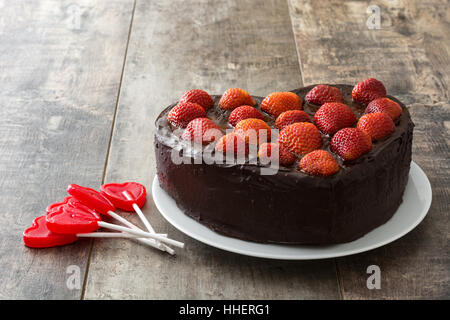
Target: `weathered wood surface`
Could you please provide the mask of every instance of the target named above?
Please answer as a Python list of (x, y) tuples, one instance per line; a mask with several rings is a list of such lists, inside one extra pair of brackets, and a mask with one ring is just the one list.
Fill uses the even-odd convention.
[[(286, 3), (278, 1), (265, 1), (263, 6), (260, 1), (222, 1), (200, 0), (192, 3), (184, 1), (138, 1), (136, 6), (123, 81), (106, 175), (106, 181), (118, 181), (137, 180), (149, 187), (155, 174), (153, 142), (153, 122), (163, 107), (177, 100), (186, 89), (198, 87), (220, 95), (227, 88), (236, 86), (248, 89), (252, 94), (265, 95), (272, 91), (301, 87), (301, 81), (294, 40)], [(144, 210), (157, 231), (164, 232), (186, 243), (186, 249), (178, 250), (178, 256), (172, 257), (129, 241), (95, 241), (84, 298), (88, 299), (101, 298), (183, 298), (268, 299), (339, 298), (334, 261), (295, 262), (277, 261), (252, 258), (226, 252), (210, 247), (187, 237), (169, 225), (160, 215), (150, 196)]]
[(133, 5), (133, 1), (98, 1), (94, 6), (92, 1), (66, 1), (54, 0), (32, 1), (6, 1), (0, 1), (0, 106), (0, 226), (0, 299), (80, 299), (82, 290), (68, 290), (66, 268), (71, 265), (79, 266), (82, 286), (91, 244), (89, 240), (83, 240), (74, 245), (57, 248), (37, 250), (24, 247), (21, 236), (24, 229), (30, 226), (34, 217), (45, 214), (47, 204), (64, 198), (67, 184), (76, 182), (90, 186), (97, 186), (101, 183), (119, 85)]
[[(450, 1), (431, 0), (427, 1), (376, 1), (381, 10), (381, 29), (368, 30), (366, 23), (368, 16), (367, 9), (374, 1), (350, 1), (346, 2), (290, 0), (290, 11), (302, 68), (305, 85), (319, 82), (354, 83), (368, 77), (376, 77), (384, 82), (390, 94), (397, 96), (409, 106), (416, 125), (413, 146), (413, 158), (428, 175), (433, 189), (433, 202), (427, 217), (416, 229), (406, 236), (387, 246), (359, 255), (337, 259), (337, 266), (343, 299), (375, 298), (379, 299), (450, 298), (449, 211), (449, 188), (450, 182), (449, 155), (450, 105), (449, 98), (450, 50)], [(366, 286), (366, 267), (375, 264), (381, 268), (381, 290), (368, 290)]]
[[(387, 0), (377, 2), (381, 10), (381, 30), (368, 30), (366, 26), (368, 1), (324, 1), (288, 0), (289, 6), (283, 1), (224, 1), (200, 0), (192, 2), (169, 1), (121, 0), (105, 1), (73, 0), (13, 1), (0, 0), (0, 78), (2, 82), (0, 98), (0, 204), (2, 208), (0, 238), (0, 299), (25, 298), (39, 299), (152, 298), (270, 298), (277, 299), (338, 298), (351, 299), (374, 298), (450, 298), (449, 229), (449, 92), (450, 1), (429, 0), (425, 1)], [(175, 258), (126, 240), (82, 240), (75, 245), (39, 251), (25, 248), (20, 235), (36, 216), (44, 213), (45, 205), (64, 197), (66, 184), (75, 182), (97, 188), (104, 175), (107, 181), (136, 180), (150, 187), (155, 171), (153, 148), (153, 121), (163, 107), (177, 99), (187, 88), (200, 87), (216, 94), (235, 86), (246, 88), (253, 94), (264, 95), (271, 91), (293, 88), (318, 82), (354, 82), (372, 75), (385, 82), (389, 92), (408, 104), (416, 125), (413, 158), (427, 173), (433, 188), (433, 202), (428, 216), (418, 228), (403, 238), (387, 246), (359, 255), (333, 260), (302, 262), (275, 261), (245, 257), (211, 248), (185, 236), (172, 227), (161, 217), (150, 198), (143, 210), (158, 230), (187, 243)], [(382, 290), (368, 290), (366, 268), (373, 264), (381, 267)], [(69, 290), (66, 285), (68, 265), (80, 266), (83, 290)], [(112, 139), (109, 135), (116, 114)]]

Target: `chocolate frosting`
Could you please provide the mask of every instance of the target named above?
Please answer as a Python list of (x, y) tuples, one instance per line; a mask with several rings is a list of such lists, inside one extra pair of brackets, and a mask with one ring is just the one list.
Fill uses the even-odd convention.
[[(303, 244), (329, 244), (353, 241), (389, 220), (402, 202), (402, 197), (408, 178), (411, 159), (411, 150), (414, 124), (405, 105), (393, 97), (387, 96), (402, 106), (403, 113), (396, 123), (396, 131), (385, 140), (374, 142), (372, 150), (355, 161), (347, 163), (334, 154), (340, 165), (340, 172), (330, 177), (319, 177), (307, 175), (298, 169), (298, 159), (291, 167), (281, 167), (275, 175), (260, 175), (262, 165), (248, 161), (243, 164), (208, 164), (194, 160), (205, 148), (214, 148), (214, 143), (207, 146), (192, 146), (181, 138), (182, 130), (176, 130), (167, 120), (167, 115), (175, 103), (166, 108), (156, 120), (155, 145), (157, 172), (161, 187), (173, 198), (184, 213), (219, 233), (229, 236), (257, 242)], [(358, 118), (363, 114), (365, 107), (351, 99), (352, 85), (332, 85), (339, 88), (346, 104), (350, 107)], [(223, 129), (232, 128), (227, 121), (229, 113), (221, 110), (218, 106), (219, 96), (213, 96), (216, 105), (206, 114)], [(292, 90), (304, 101), (307, 92), (316, 85)], [(312, 117), (319, 107), (305, 102), (302, 107)], [(171, 155), (174, 151), (184, 158), (184, 162), (178, 165), (172, 161)], [(323, 134), (323, 149), (329, 150), (330, 137)], [(265, 114), (266, 121), (272, 128), (275, 118)], [(263, 97), (254, 97), (258, 110)]]

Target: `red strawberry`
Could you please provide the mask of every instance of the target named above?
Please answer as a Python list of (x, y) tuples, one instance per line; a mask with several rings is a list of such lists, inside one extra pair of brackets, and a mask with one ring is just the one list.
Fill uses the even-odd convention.
[(219, 128), (216, 123), (211, 120), (207, 118), (196, 118), (190, 122), (183, 133), (182, 138), (189, 141), (193, 141), (197, 143), (207, 144), (213, 141), (217, 138), (223, 136)]
[(212, 97), (205, 91), (200, 89), (192, 89), (183, 94), (183, 96), (181, 97), (179, 102), (182, 103), (187, 102), (196, 103), (203, 107), (206, 111), (212, 107), (214, 103), (214, 101)]
[(307, 173), (317, 176), (331, 176), (339, 171), (339, 166), (337, 162), (329, 152), (324, 150), (316, 150), (309, 153), (300, 160), (299, 164), (299, 168)]
[(228, 134), (221, 137), (218, 141), (215, 148), (217, 152), (221, 152), (224, 154), (238, 156), (245, 156), (248, 152), (248, 147), (245, 140), (242, 136), (233, 132)]
[(292, 92), (275, 92), (268, 95), (261, 103), (261, 109), (266, 112), (273, 116), (278, 117), (282, 113), (289, 110), (302, 110), (302, 102), (299, 96)]
[(394, 101), (390, 99), (385, 97), (386, 98), (381, 98), (371, 101), (367, 107), (365, 111), (365, 113), (370, 113), (383, 112), (388, 114), (392, 119), (393, 120), (395, 120), (400, 117), (402, 113), (402, 109), (400, 105)]
[(360, 102), (360, 103), (367, 104), (376, 99), (381, 98), (386, 96), (386, 90), (382, 82), (374, 78), (368, 78), (361, 82), (357, 83), (354, 87), (352, 91), (352, 96), (353, 100)]
[(346, 160), (354, 160), (360, 157), (371, 150), (372, 144), (370, 136), (364, 131), (360, 129), (356, 128), (345, 128), (338, 131), (333, 137), (331, 141), (331, 151), (337, 154)]
[(393, 121), (389, 115), (385, 113), (379, 112), (377, 113), (371, 113), (363, 115), (359, 120), (357, 124), (357, 128), (365, 131), (371, 136), (372, 140), (381, 140), (386, 138), (392, 134), (395, 130), (395, 125)]
[(232, 126), (236, 126), (236, 124), (242, 120), (250, 118), (252, 118), (264, 120), (264, 117), (262, 113), (257, 109), (251, 106), (246, 105), (235, 108), (231, 113), (228, 120), (229, 122)]
[(311, 121), (307, 113), (301, 110), (290, 110), (282, 113), (278, 116), (276, 120), (275, 125), (280, 130), (289, 125), (294, 123), (301, 122), (311, 122)]
[[(262, 120), (258, 119), (251, 118), (249, 119), (245, 119), (239, 122), (235, 127), (234, 132), (241, 135), (245, 138), (246, 142), (252, 144), (257, 144), (265, 142), (270, 141), (271, 135), (271, 129), (267, 123)], [(263, 134), (266, 134), (266, 138), (264, 141), (260, 141)]]
[(323, 133), (328, 134), (334, 134), (339, 130), (345, 127), (349, 127), (353, 125), (357, 120), (354, 114), (350, 108), (346, 105), (341, 103), (324, 103), (314, 115), (314, 121), (317, 126)]
[(308, 92), (305, 98), (309, 103), (317, 105), (322, 105), (329, 102), (338, 102), (343, 103), (343, 98), (341, 93), (338, 88), (322, 84), (316, 86)]
[(268, 163), (273, 155), (272, 153), (278, 153), (279, 164), (283, 166), (288, 166), (295, 162), (295, 156), (284, 147), (276, 143), (264, 143), (260, 145), (258, 152), (258, 156), (264, 163)]
[(291, 152), (298, 155), (304, 155), (310, 152), (321, 148), (322, 144), (322, 139), (319, 131), (316, 126), (311, 123), (305, 122), (298, 122), (290, 125), (282, 129), (279, 134), (278, 141), (279, 144), (284, 146)]
[(255, 102), (248, 92), (242, 89), (238, 88), (232, 88), (225, 91), (220, 100), (219, 103), (220, 108), (227, 110), (233, 110), (238, 107), (243, 105), (247, 105), (254, 106)]
[(189, 122), (196, 118), (206, 117), (206, 113), (204, 109), (199, 105), (195, 103), (185, 102), (187, 103), (180, 103), (172, 108), (168, 115), (168, 119), (171, 124), (178, 127), (185, 128)]

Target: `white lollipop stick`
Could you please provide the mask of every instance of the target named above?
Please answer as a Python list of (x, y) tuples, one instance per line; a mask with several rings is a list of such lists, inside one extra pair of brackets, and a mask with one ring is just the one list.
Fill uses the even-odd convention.
[[(146, 245), (153, 247), (162, 251), (166, 251), (165, 250), (160, 248), (161, 247), (157, 245), (155, 240), (149, 239), (143, 239), (136, 235), (124, 232), (117, 233), (103, 232), (94, 232), (90, 233), (84, 233), (76, 234), (77, 237), (92, 238), (123, 238), (134, 239)], [(167, 237), (167, 234), (157, 234), (160, 236)], [(171, 254), (173, 253), (167, 252)]]
[[(150, 245), (163, 251), (167, 251), (171, 255), (175, 254), (175, 251), (171, 248), (167, 246), (166, 246), (159, 242), (153, 239), (139, 239), (138, 237), (137, 241)], [(113, 211), (108, 211), (108, 214), (120, 222), (124, 225), (134, 230), (142, 231), (144, 231), (139, 228)]]
[[(132, 205), (135, 211), (138, 215), (141, 220), (146, 227), (149, 232), (151, 233), (155, 233), (154, 229), (153, 228), (139, 207), (136, 203), (133, 203)], [(135, 199), (130, 195), (128, 191), (127, 192), (126, 190), (121, 193), (130, 201), (135, 201)]]
[[(143, 231), (140, 228), (133, 224), (116, 213), (112, 211), (108, 211), (108, 214), (112, 217), (120, 222), (124, 225), (135, 230), (139, 230)], [(155, 233), (154, 231), (151, 233)]]
[(128, 226), (130, 228), (137, 230), (141, 230), (141, 229), (116, 213), (112, 211), (108, 211), (108, 215), (115, 219), (124, 225)]
[[(141, 220), (149, 232), (154, 234), (156, 232), (155, 231), (148, 220), (143, 213), (139, 206), (135, 203), (132, 204), (132, 205), (135, 211), (138, 215)], [(121, 193), (130, 201), (135, 201), (135, 200), (129, 192), (125, 190)], [(167, 250), (174, 250), (167, 246), (168, 245), (161, 244), (164, 249)]]
[[(97, 200), (92, 193), (98, 193), (98, 197), (103, 197), (101, 194), (94, 190), (90, 190), (88, 193), (79, 191), (82, 187), (75, 185), (69, 185), (68, 189), (68, 193), (77, 198), (74, 194), (78, 194), (78, 196), (82, 199), (78, 201), (84, 202), (90, 198), (94, 198), (94, 202), (90, 204), (95, 207), (94, 210), (99, 209), (98, 212), (102, 214), (106, 214), (103, 209), (104, 207), (102, 203), (99, 204), (98, 198)], [(113, 218), (124, 224), (136, 229), (138, 229), (134, 231), (142, 231), (137, 227), (133, 225), (123, 218), (112, 211), (106, 213)], [(133, 234), (132, 229), (125, 228), (122, 230), (117, 230), (118, 226), (100, 221), (98, 223), (99, 227), (103, 225), (107, 228), (111, 229)], [(154, 240), (142, 239), (137, 239), (137, 241), (141, 242), (164, 251), (166, 251), (163, 247)], [(142, 237), (149, 238), (153, 238), (146, 235)], [(175, 252), (168, 252), (172, 254)]]
[[(76, 234), (77, 237), (92, 238), (138, 238), (138, 236), (133, 234), (118, 232), (119, 233), (113, 232), (115, 233), (109, 232), (93, 232), (91, 233), (84, 233)], [(156, 234), (162, 236), (168, 236), (165, 234)]]
[(132, 234), (134, 234), (141, 237), (150, 238), (168, 244), (173, 245), (177, 247), (183, 248), (184, 247), (184, 243), (171, 239), (159, 236), (158, 235), (129, 228), (124, 227), (101, 221), (97, 221), (98, 226), (117, 231), (126, 232)]

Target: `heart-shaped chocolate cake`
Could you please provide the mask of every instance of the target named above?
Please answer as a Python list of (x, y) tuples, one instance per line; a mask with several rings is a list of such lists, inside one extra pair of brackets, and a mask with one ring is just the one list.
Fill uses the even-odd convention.
[(386, 95), (386, 90), (381, 82), (371, 77), (355, 85), (314, 85), (287, 92), (277, 92), (264, 97), (251, 96), (242, 89), (229, 89), (221, 96), (210, 96), (202, 90), (189, 90), (178, 103), (170, 105), (160, 114), (155, 123), (155, 150), (160, 186), (172, 197), (183, 212), (199, 222), (224, 235), (257, 242), (303, 244), (329, 244), (353, 241), (389, 220), (401, 204), (409, 173), (414, 124), (405, 105), (393, 97)]

